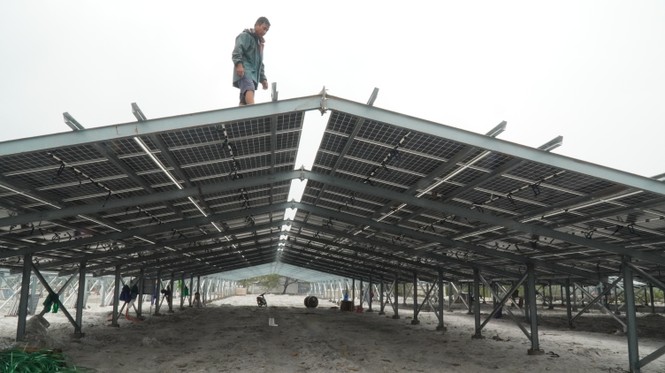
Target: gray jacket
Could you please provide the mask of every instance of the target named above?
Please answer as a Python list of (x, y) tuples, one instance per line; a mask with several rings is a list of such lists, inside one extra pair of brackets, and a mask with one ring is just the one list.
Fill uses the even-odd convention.
[(253, 80), (255, 85), (267, 79), (265, 75), (265, 70), (263, 62), (263, 57), (260, 43), (258, 37), (248, 29), (246, 29), (236, 37), (235, 46), (232, 53), (232, 58), (234, 66), (233, 73), (233, 86), (238, 88), (238, 82), (241, 77), (236, 73), (235, 68), (238, 62), (242, 62), (246, 76)]

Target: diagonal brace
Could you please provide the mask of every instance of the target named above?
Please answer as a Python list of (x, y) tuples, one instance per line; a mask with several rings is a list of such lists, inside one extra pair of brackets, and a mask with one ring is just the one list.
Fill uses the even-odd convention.
[[(48, 292), (52, 297), (58, 303), (59, 307), (63, 312), (72, 325), (78, 330), (80, 327), (72, 317), (60, 300), (58, 295), (51, 288), (34, 263), (32, 263), (32, 267), (35, 274), (39, 280)], [(63, 291), (69, 283), (75, 276), (73, 275), (63, 286), (60, 291)]]

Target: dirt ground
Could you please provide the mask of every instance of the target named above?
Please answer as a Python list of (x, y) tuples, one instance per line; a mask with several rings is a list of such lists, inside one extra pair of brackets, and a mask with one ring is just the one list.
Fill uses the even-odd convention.
[[(628, 367), (627, 341), (619, 323), (607, 315), (596, 313), (585, 314), (577, 320), (574, 331), (568, 328), (564, 309), (547, 310), (539, 308), (539, 340), (543, 355), (529, 356), (526, 351), (532, 346), (520, 329), (504, 314), (504, 318), (491, 320), (483, 330), (484, 339), (472, 339), (474, 320), (461, 306), (452, 312), (444, 312), (445, 332), (436, 331), (438, 320), (433, 312), (420, 312), (418, 325), (412, 325), (412, 311), (404, 305), (399, 311), (400, 319), (393, 319), (392, 309), (387, 306), (385, 315), (378, 315), (378, 304), (373, 305), (375, 312), (341, 312), (335, 303), (320, 299), (318, 308), (309, 309), (304, 306), (304, 296), (266, 294), (268, 308), (257, 308), (254, 295), (236, 296), (213, 302), (202, 308), (175, 308), (175, 312), (156, 316), (147, 315), (144, 321), (134, 322), (121, 318), (118, 327), (111, 327), (107, 317), (112, 307), (89, 306), (84, 313), (83, 338), (72, 338), (73, 328), (60, 313), (45, 315), (51, 326), (37, 338), (47, 347), (61, 348), (74, 365), (87, 368), (94, 372), (276, 372), (528, 372), (625, 372)], [(665, 344), (665, 318), (660, 314), (641, 314), (639, 318), (640, 356), (644, 356)], [(12, 346), (15, 337), (16, 318), (6, 317), (0, 320), (0, 349)], [(665, 358), (661, 358), (643, 368), (643, 372), (665, 372)], [(486, 318), (490, 310), (484, 305), (482, 320)], [(278, 326), (268, 326), (271, 316)], [(144, 303), (144, 313), (151, 304)]]

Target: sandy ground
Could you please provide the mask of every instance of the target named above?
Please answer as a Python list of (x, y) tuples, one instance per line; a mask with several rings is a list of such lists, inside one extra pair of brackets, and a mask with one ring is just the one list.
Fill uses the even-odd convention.
[[(340, 312), (335, 303), (320, 299), (318, 309), (304, 308), (304, 296), (276, 295), (266, 294), (269, 308), (257, 308), (254, 295), (231, 297), (208, 304), (202, 308), (178, 309), (179, 300), (174, 301), (175, 312), (156, 316), (146, 315), (145, 321), (133, 322), (120, 318), (119, 327), (112, 327), (107, 319), (112, 308), (91, 305), (84, 312), (83, 339), (72, 338), (73, 328), (61, 313), (45, 315), (50, 324), (46, 334), (33, 336), (52, 348), (61, 348), (74, 364), (99, 372), (331, 372), (625, 372), (628, 366), (626, 338), (619, 324), (608, 316), (597, 313), (583, 315), (576, 324), (576, 330), (568, 329), (564, 309), (546, 310), (539, 308), (540, 326), (539, 341), (544, 354), (537, 356), (526, 355), (531, 343), (509, 318), (492, 319), (483, 331), (484, 339), (472, 339), (474, 320), (460, 304), (456, 310), (444, 314), (445, 332), (435, 331), (438, 322), (433, 312), (420, 312), (418, 325), (411, 325), (413, 313), (405, 305), (399, 309), (400, 319), (392, 319), (392, 308), (386, 307), (386, 315), (378, 315), (378, 303), (373, 306), (375, 313)], [(660, 314), (641, 314), (639, 318), (640, 356), (644, 356), (665, 344), (665, 318)], [(16, 317), (5, 317), (0, 320), (0, 349), (14, 345)], [(661, 358), (643, 368), (643, 372), (665, 372), (665, 358)], [(269, 317), (273, 317), (277, 326), (269, 326)], [(483, 308), (483, 321), (490, 309)], [(144, 302), (144, 313), (151, 305)]]

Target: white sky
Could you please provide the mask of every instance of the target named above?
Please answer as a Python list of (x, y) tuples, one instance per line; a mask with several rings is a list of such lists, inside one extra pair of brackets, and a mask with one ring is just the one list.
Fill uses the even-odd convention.
[[(562, 134), (565, 144), (554, 152), (646, 176), (665, 173), (665, 128), (665, 1), (373, 1), (143, 1), (26, 1), (0, 1), (0, 141), (68, 131), (61, 114), (67, 110), (86, 128), (135, 121), (129, 104), (136, 102), (149, 119), (236, 106), (238, 91), (231, 86), (231, 53), (236, 35), (262, 15), (268, 17), (273, 25), (266, 36), (265, 62), (269, 83), (277, 82), (280, 100), (319, 93), (324, 84), (331, 95), (365, 103), (375, 86), (380, 89), (375, 106), (484, 134), (504, 119), (509, 127), (499, 138), (536, 147)], [(270, 101), (270, 91), (259, 91), (257, 102)]]

